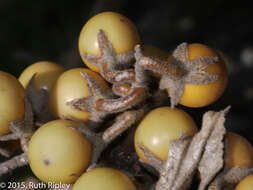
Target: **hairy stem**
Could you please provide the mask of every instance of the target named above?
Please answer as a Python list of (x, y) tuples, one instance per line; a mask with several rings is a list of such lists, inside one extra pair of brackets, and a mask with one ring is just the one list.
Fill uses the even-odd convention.
[(19, 137), (18, 135), (14, 133), (11, 133), (6, 135), (0, 136), (0, 141), (16, 140), (20, 138)]
[(140, 110), (136, 111), (134, 110), (130, 110), (132, 111), (127, 111), (122, 114), (118, 116), (117, 117), (115, 123), (103, 133), (103, 140), (107, 143), (113, 141), (115, 138), (121, 134), (137, 121), (144, 113), (144, 111)]
[(21, 167), (27, 164), (28, 164), (28, 158), (26, 153), (23, 153), (19, 155), (14, 157), (11, 159), (4, 162), (0, 164), (0, 177), (10, 172), (19, 167)]

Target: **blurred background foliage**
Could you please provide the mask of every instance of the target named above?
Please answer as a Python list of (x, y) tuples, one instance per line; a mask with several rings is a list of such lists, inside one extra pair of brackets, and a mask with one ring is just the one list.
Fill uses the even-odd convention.
[(227, 105), (232, 105), (232, 109), (228, 117), (226, 126), (231, 130), (243, 135), (253, 143), (253, 113), (252, 109), (253, 103), (253, 28), (252, 20), (253, 18), (252, 7), (246, 1), (220, 0), (204, 1), (198, 0), (194, 1), (178, 0), (159, 1), (143, 0), (136, 1), (132, 0), (74, 0), (70, 1), (54, 0), (0, 0), (0, 50), (1, 60), (0, 69), (10, 73), (18, 77), (24, 68), (37, 61), (46, 60), (51, 60), (63, 65), (68, 68), (84, 66), (79, 56), (77, 44), (80, 31), (85, 22), (92, 16), (103, 11), (115, 11), (123, 14), (129, 18), (137, 25), (141, 38), (143, 44), (156, 46), (166, 51), (171, 52), (176, 46), (182, 42), (186, 42), (190, 43), (197, 42), (206, 44), (222, 52), (228, 61), (230, 75), (228, 87), (223, 97), (215, 104), (206, 108), (198, 109), (190, 109), (184, 108), (195, 116), (196, 120), (200, 122), (203, 111), (211, 109), (219, 109), (223, 108)]

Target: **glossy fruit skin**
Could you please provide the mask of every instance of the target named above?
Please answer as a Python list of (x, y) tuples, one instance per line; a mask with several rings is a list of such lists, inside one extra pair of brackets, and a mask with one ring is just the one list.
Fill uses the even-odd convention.
[(38, 89), (44, 89), (50, 91), (50, 90), (58, 77), (60, 76), (60, 74), (64, 72), (64, 68), (60, 65), (57, 64), (53, 62), (45, 61), (39, 61), (41, 62), (37, 62), (27, 67), (21, 74), (19, 78), (20, 83), (26, 88), (30, 80), (35, 73), (37, 73), (35, 79), (35, 87)]
[(197, 131), (196, 125), (192, 119), (187, 113), (180, 109), (176, 108), (173, 109), (169, 107), (161, 107), (153, 110), (145, 116), (139, 125), (136, 130), (134, 139), (135, 149), (138, 155), (144, 162), (148, 163), (147, 159), (138, 145), (143, 145), (161, 160), (166, 161), (168, 157), (169, 147), (169, 143), (173, 140), (178, 138), (183, 135), (194, 135)]
[(226, 167), (231, 168), (236, 166), (247, 167), (253, 167), (253, 148), (251, 144), (243, 137), (235, 133), (229, 132), (226, 135), (226, 137), (228, 144), (226, 157), (225, 162)]
[(0, 72), (0, 135), (3, 135), (9, 133), (10, 131), (8, 124), (12, 121), (24, 119), (23, 118), (25, 110), (24, 97), (25, 99), (25, 90), (18, 80), (15, 77), (8, 73), (1, 71)]
[(91, 157), (91, 144), (83, 135), (69, 126), (76, 126), (76, 124), (70, 121), (59, 120), (55, 120), (45, 124), (36, 131), (32, 137), (29, 143), (28, 150), (28, 155), (30, 166), (33, 172), (40, 180), (44, 182), (65, 183), (71, 183), (75, 182), (78, 177), (88, 167)]
[[(80, 34), (79, 39), (79, 50), (80, 54), (84, 53), (87, 54), (99, 56), (100, 54), (97, 39), (97, 35), (100, 29), (102, 29), (112, 44), (114, 49), (117, 54), (125, 53), (130, 51), (134, 49), (134, 46), (140, 43), (140, 38), (137, 30), (134, 24), (126, 17), (122, 15), (115, 12), (103, 12), (96, 15), (89, 20), (83, 27)], [(93, 65), (86, 60), (82, 56), (82, 58), (85, 63), (90, 69), (94, 71), (99, 72), (99, 68)]]
[(137, 189), (132, 181), (124, 174), (120, 171), (115, 169), (109, 168), (96, 168), (90, 170), (82, 175), (75, 183), (73, 187), (73, 190), (85, 190), (83, 189), (92, 190), (137, 190)]
[(252, 190), (253, 188), (253, 175), (250, 175), (245, 178), (236, 186), (235, 190)]
[(186, 84), (184, 88), (184, 92), (181, 98), (179, 103), (182, 105), (189, 107), (195, 108), (207, 106), (213, 103), (220, 98), (220, 97), (223, 93), (226, 87), (228, 79), (228, 73), (224, 60), (219, 54), (219, 53), (205, 45), (201, 44), (193, 43), (195, 44), (189, 44), (188, 47), (188, 55), (190, 60), (192, 60), (201, 56), (218, 56), (219, 60), (218, 63), (215, 63), (204, 70), (210, 74), (213, 74), (218, 75), (218, 80), (214, 82), (208, 84), (196, 85)]
[(84, 98), (89, 96), (90, 94), (88, 90), (87, 83), (86, 79), (85, 79), (81, 76), (80, 72), (85, 72), (101, 84), (102, 87), (105, 91), (108, 87), (108, 85), (100, 75), (88, 69), (82, 68), (77, 68), (66, 71), (62, 74), (57, 80), (51, 91), (49, 99), (49, 108), (55, 117), (62, 118), (67, 118), (79, 121), (85, 122), (89, 119), (90, 115), (90, 113), (76, 110), (72, 109), (71, 107), (66, 104), (67, 102), (77, 98)]

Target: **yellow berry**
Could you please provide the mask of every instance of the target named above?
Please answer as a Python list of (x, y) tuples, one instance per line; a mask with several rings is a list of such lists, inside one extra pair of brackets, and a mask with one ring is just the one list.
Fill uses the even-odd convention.
[(245, 178), (236, 186), (235, 190), (252, 190), (253, 188), (253, 175), (250, 175)]
[(107, 190), (137, 190), (136, 186), (134, 184), (125, 174), (118, 170), (110, 168), (97, 168), (90, 170), (82, 175), (75, 183), (73, 187), (73, 190), (85, 190), (83, 189), (92, 190), (102, 190), (100, 189)]
[(74, 129), (69, 127), (78, 125), (70, 121), (60, 120), (55, 120), (45, 124), (36, 131), (29, 142), (28, 151), (29, 164), (34, 174), (41, 180), (45, 182), (64, 183), (73, 183), (88, 166), (90, 161), (91, 155), (91, 145), (89, 141), (81, 134)]
[[(99, 56), (100, 54), (99, 48), (98, 46), (97, 35), (100, 29), (102, 29), (112, 44), (114, 49), (117, 54), (126, 53), (134, 49), (135, 45), (140, 43), (140, 40), (138, 32), (134, 24), (126, 17), (120, 14), (113, 12), (103, 12), (96, 15), (89, 20), (83, 27), (80, 34), (79, 39), (79, 50), (80, 54), (84, 53), (87, 54)], [(86, 60), (82, 56), (82, 58), (85, 63), (90, 69), (94, 71), (99, 72), (99, 68), (93, 65)]]
[(192, 118), (187, 113), (180, 109), (175, 108), (173, 109), (169, 107), (161, 107), (153, 110), (149, 113), (144, 118), (139, 125), (136, 130), (134, 140), (135, 148), (138, 155), (142, 160), (148, 163), (148, 161), (141, 149), (139, 148), (139, 144), (145, 147), (161, 160), (166, 161), (168, 157), (169, 145), (171, 141), (177, 139), (183, 135), (193, 135), (197, 132), (197, 128)]
[(226, 134), (226, 138), (228, 143), (227, 150), (225, 158), (225, 163), (226, 167), (231, 168), (236, 166), (247, 167), (253, 167), (253, 148), (251, 144), (243, 137), (235, 133), (229, 132)]
[(67, 71), (62, 74), (57, 80), (51, 91), (49, 99), (49, 108), (51, 112), (55, 115), (55, 117), (72, 119), (85, 122), (89, 119), (91, 113), (82, 111), (75, 110), (68, 105), (66, 103), (77, 98), (85, 98), (90, 96), (90, 94), (88, 89), (87, 82), (85, 78), (81, 76), (80, 72), (84, 72), (91, 76), (93, 78), (101, 85), (104, 90), (108, 88), (107, 84), (102, 77), (98, 74), (88, 69), (80, 68), (76, 68)]
[(207, 106), (215, 102), (223, 93), (227, 84), (228, 76), (228, 72), (225, 63), (223, 59), (219, 54), (219, 53), (205, 45), (195, 43), (197, 44), (189, 44), (188, 47), (188, 58), (191, 60), (203, 56), (211, 56), (215, 57), (215, 56), (219, 58), (219, 61), (205, 69), (206, 72), (210, 74), (214, 74), (218, 76), (218, 80), (214, 82), (208, 84), (194, 85), (190, 84), (186, 84), (184, 87), (184, 92), (181, 98), (179, 103), (185, 106), (194, 108)]
[(55, 63), (47, 61), (41, 61), (33, 64), (26, 68), (22, 73), (19, 78), (20, 83), (26, 88), (30, 80), (35, 73), (37, 73), (35, 79), (35, 86), (37, 89), (41, 89), (42, 88), (48, 90), (49, 92), (58, 77), (60, 76), (60, 74), (64, 72), (64, 68), (61, 66)]
[(2, 71), (0, 71), (0, 135), (2, 135), (6, 134), (10, 132), (8, 124), (12, 121), (18, 120), (22, 120), (24, 115), (25, 110), (24, 99), (25, 95), (25, 91), (23, 87), (17, 79), (13, 76), (12, 75)]

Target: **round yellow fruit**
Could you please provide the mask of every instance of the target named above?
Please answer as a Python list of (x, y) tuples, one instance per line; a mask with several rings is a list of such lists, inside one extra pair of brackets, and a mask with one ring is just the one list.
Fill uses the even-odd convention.
[(76, 68), (67, 71), (62, 74), (57, 80), (51, 91), (49, 99), (49, 108), (51, 112), (55, 115), (55, 117), (63, 118), (67, 118), (75, 120), (80, 121), (86, 122), (89, 118), (91, 113), (77, 110), (75, 110), (68, 105), (67, 106), (67, 102), (71, 101), (77, 98), (82, 98), (89, 97), (90, 95), (88, 88), (86, 79), (85, 78), (81, 76), (80, 72), (84, 72), (86, 73), (97, 81), (102, 87), (105, 91), (108, 87), (107, 84), (103, 78), (98, 74), (88, 69), (80, 68)]
[(137, 190), (136, 186), (134, 184), (125, 174), (118, 170), (110, 168), (96, 168), (91, 170), (90, 170), (82, 175), (75, 183), (73, 187), (73, 190), (85, 190), (83, 189), (92, 190)]
[(13, 76), (12, 75), (2, 71), (0, 71), (0, 135), (3, 135), (9, 133), (10, 131), (8, 124), (12, 121), (18, 120), (22, 120), (24, 115), (25, 109), (24, 99), (25, 97), (25, 91), (23, 87), (17, 79)]
[(70, 121), (59, 120), (55, 120), (45, 124), (36, 131), (29, 142), (28, 151), (29, 164), (33, 172), (40, 180), (44, 182), (65, 183), (74, 183), (79, 176), (83, 173), (88, 166), (91, 158), (91, 144), (83, 135), (72, 128), (69, 127), (78, 125)]
[(229, 132), (226, 134), (227, 146), (227, 150), (225, 158), (225, 166), (229, 168), (236, 167), (234, 166), (249, 167), (253, 167), (253, 148), (251, 144), (243, 137), (235, 133)]
[(39, 61), (41, 62), (37, 62), (27, 67), (22, 73), (19, 78), (20, 83), (26, 88), (30, 80), (35, 73), (37, 73), (35, 77), (35, 87), (38, 89), (44, 89), (49, 91), (52, 87), (56, 80), (60, 75), (60, 74), (64, 72), (64, 68), (61, 66), (53, 62), (45, 61)]
[[(179, 103), (185, 106), (195, 108), (207, 106), (213, 103), (220, 98), (220, 97), (223, 93), (226, 87), (228, 79), (228, 72), (225, 63), (223, 59), (219, 54), (219, 53), (205, 45), (196, 43), (194, 44), (189, 44), (188, 47), (188, 58), (191, 60), (203, 56), (209, 56), (218, 57), (219, 61), (205, 69), (206, 72), (210, 74), (214, 74), (218, 76), (218, 80), (214, 82), (208, 84), (196, 85), (186, 84), (184, 87), (184, 92), (181, 98)], [(169, 94), (169, 89), (168, 92)]]
[(250, 175), (245, 178), (236, 186), (235, 190), (252, 190), (253, 188), (253, 175)]
[[(97, 35), (100, 29), (102, 29), (112, 44), (114, 49), (117, 54), (126, 53), (133, 50), (135, 45), (140, 44), (140, 38), (137, 30), (135, 25), (126, 17), (120, 14), (113, 12), (103, 12), (96, 15), (89, 20), (83, 27), (80, 34), (79, 39), (79, 51), (82, 56), (82, 53), (99, 56), (100, 54), (99, 48), (98, 46)], [(99, 68), (90, 63), (82, 57), (83, 60), (90, 69), (94, 71), (99, 72)]]
[(161, 160), (166, 161), (168, 157), (169, 145), (171, 141), (177, 139), (183, 135), (193, 135), (197, 132), (197, 128), (195, 123), (191, 117), (187, 113), (180, 109), (175, 108), (173, 109), (169, 107), (161, 107), (153, 110), (145, 116), (137, 128), (135, 134), (134, 141), (135, 147), (137, 154), (144, 162), (149, 163), (143, 152), (139, 147), (140, 144), (145, 147)]

